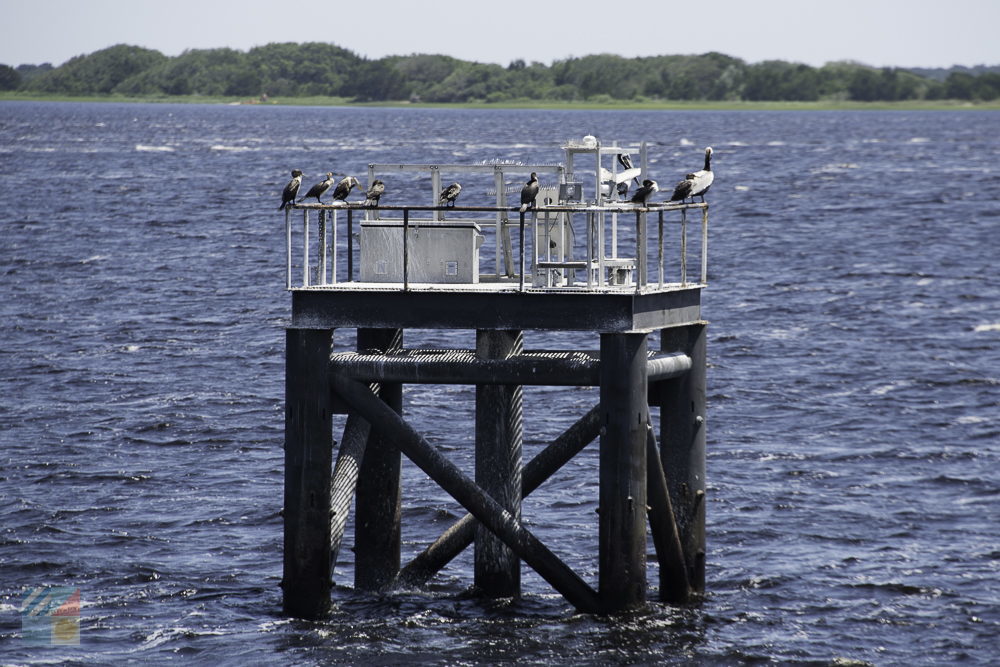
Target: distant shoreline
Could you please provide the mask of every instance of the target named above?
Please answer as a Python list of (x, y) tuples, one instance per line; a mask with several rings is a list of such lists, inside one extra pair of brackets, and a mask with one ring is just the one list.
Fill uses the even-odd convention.
[(16, 92), (0, 92), (0, 101), (71, 102), (94, 103), (157, 103), (247, 106), (307, 106), (405, 108), (577, 110), (691, 111), (709, 110), (732, 111), (771, 111), (903, 110), (922, 111), (949, 110), (1000, 110), (1000, 100), (973, 103), (965, 100), (910, 100), (894, 102), (817, 101), (813, 102), (672, 101), (614, 102), (567, 102), (548, 100), (526, 100), (497, 103), (476, 102), (462, 103), (414, 103), (403, 101), (368, 103), (358, 103), (346, 98), (320, 96), (271, 98), (264, 102), (238, 98), (189, 95), (181, 96), (131, 97), (115, 95), (103, 96), (75, 96), (27, 94)]

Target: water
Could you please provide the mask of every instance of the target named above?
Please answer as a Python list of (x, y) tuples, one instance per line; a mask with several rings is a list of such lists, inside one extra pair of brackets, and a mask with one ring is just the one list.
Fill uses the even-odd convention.
[[(1000, 114), (993, 112), (582, 112), (349, 109), (149, 105), (0, 103), (0, 287), (0, 446), (0, 657), (5, 664), (194, 662), (199, 663), (648, 663), (991, 663), (1000, 651), (1000, 272)], [(663, 187), (700, 165), (703, 146), (715, 147), (709, 287), (702, 296), (709, 327), (708, 594), (703, 603), (679, 609), (653, 603), (643, 612), (605, 619), (579, 615), (526, 567), (523, 600), (488, 602), (469, 596), (472, 557), (465, 553), (423, 589), (375, 597), (353, 592), (348, 532), (330, 619), (312, 624), (280, 616), (283, 368), (283, 327), (287, 322), (280, 192), (292, 167), (303, 168), (309, 185), (329, 170), (363, 175), (368, 162), (561, 161), (560, 142), (587, 134), (651, 142), (652, 171)], [(525, 502), (528, 526), (583, 576), (596, 585), (596, 447), (591, 447)], [(18, 608), (26, 588), (57, 585), (79, 587), (83, 605), (79, 648), (25, 645)], [(466, 469), (471, 465), (468, 387), (408, 390), (405, 410), (430, 440)], [(404, 560), (462, 511), (409, 463), (404, 470)], [(597, 400), (592, 392), (560, 389), (529, 393), (525, 450), (531, 455)], [(558, 347), (563, 341), (529, 333), (527, 347)], [(443, 343), (468, 346), (465, 332)]]

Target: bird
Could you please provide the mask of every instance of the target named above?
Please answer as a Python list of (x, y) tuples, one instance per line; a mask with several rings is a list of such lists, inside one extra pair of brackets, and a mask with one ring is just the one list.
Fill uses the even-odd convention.
[(646, 206), (649, 200), (658, 190), (658, 186), (656, 182), (646, 178), (642, 183), (641, 187), (637, 189), (630, 202)]
[(300, 187), (302, 179), (303, 171), (296, 169), (291, 170), (292, 179), (286, 185), (282, 192), (282, 203), (278, 210), (284, 210), (289, 203), (293, 203)]
[(519, 211), (523, 213), (529, 208), (534, 208), (536, 203), (536, 199), (539, 189), (539, 181), (535, 172), (531, 172), (530, 178), (521, 191), (521, 205)]
[(326, 193), (333, 184), (334, 178), (334, 172), (327, 172), (325, 180), (315, 184), (311, 187), (304, 197), (298, 200), (299, 203), (308, 198), (315, 197), (318, 203), (322, 203), (320, 197)]
[(461, 191), (463, 186), (456, 182), (450, 185), (441, 192), (440, 197), (440, 202), (446, 206), (450, 206), (454, 207), (455, 202)]
[(380, 198), (384, 192), (385, 188), (384, 184), (380, 179), (375, 179), (367, 191), (364, 206), (370, 207), (374, 207), (378, 206)]
[(345, 201), (351, 190), (355, 187), (361, 188), (360, 183), (357, 178), (351, 176), (347, 176), (339, 182), (336, 187), (333, 194), (333, 199), (336, 200)]
[(688, 199), (693, 200), (697, 195), (704, 203), (704, 196), (712, 185), (714, 179), (714, 175), (711, 169), (711, 157), (714, 150), (709, 146), (705, 150), (704, 169), (687, 174), (685, 178), (677, 184), (670, 199), (671, 202), (678, 201), (683, 202)]
[[(630, 155), (627, 153), (621, 153), (616, 156), (618, 162), (626, 172), (634, 168)], [(617, 194), (623, 199), (626, 197), (629, 189), (629, 184), (627, 180), (617, 183)], [(637, 184), (639, 183), (638, 178), (634, 177), (632, 180)]]

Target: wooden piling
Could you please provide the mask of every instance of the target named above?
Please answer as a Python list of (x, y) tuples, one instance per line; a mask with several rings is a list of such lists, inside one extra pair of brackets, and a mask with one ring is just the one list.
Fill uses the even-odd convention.
[(308, 619), (320, 619), (329, 609), (331, 553), (330, 528), (330, 493), (332, 454), (331, 395), (327, 375), (333, 331), (289, 328), (286, 332), (284, 542), (283, 579), (283, 608), (287, 615)]
[[(519, 521), (521, 516), (522, 470), (522, 388), (517, 385), (480, 384), (476, 386), (476, 444), (475, 479), (479, 486)], [(520, 595), (520, 561), (515, 554), (487, 529), (481, 525), (476, 529), (474, 561), (474, 580), (477, 590), (490, 597), (515, 597)], [(477, 334), (477, 357), (481, 359), (503, 359), (521, 354), (523, 350), (523, 337), (521, 331), (479, 330)]]
[[(387, 441), (379, 431), (371, 429), (357, 485), (355, 527), (355, 587), (360, 590), (382, 590), (392, 585), (400, 567), (401, 511), (400, 452), (393, 442)], [(358, 328), (357, 333), (357, 347), (358, 351), (375, 350), (386, 352), (398, 351), (402, 346), (403, 333), (401, 329), (368, 329)], [(377, 390), (382, 401), (397, 414), (402, 413), (402, 384), (383, 382)]]
[(601, 613), (614, 613), (638, 607), (645, 603), (646, 595), (646, 435), (647, 393), (646, 334), (630, 333), (602, 333), (601, 338), (600, 398), (601, 414), (599, 516), (599, 596)]
[[(661, 412), (661, 426), (660, 445), (662, 462), (681, 541), (690, 585), (695, 592), (703, 592), (705, 583), (705, 454), (706, 432), (705, 426), (706, 404), (706, 322), (664, 329), (661, 333), (661, 351), (684, 351), (691, 359), (691, 370), (680, 377), (664, 381), (658, 393)], [(661, 570), (661, 590), (670, 586), (670, 582), (664, 582)]]
[(660, 600), (677, 604), (688, 602), (691, 594), (687, 570), (684, 558), (684, 551), (670, 498), (652, 425), (648, 422), (646, 448), (648, 516), (653, 541), (660, 569)]

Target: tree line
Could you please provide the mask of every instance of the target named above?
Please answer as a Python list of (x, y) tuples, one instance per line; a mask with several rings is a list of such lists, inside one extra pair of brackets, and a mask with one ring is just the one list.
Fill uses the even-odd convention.
[(171, 58), (155, 50), (122, 44), (71, 59), (62, 65), (0, 65), (0, 89), (72, 96), (114, 94), (139, 97), (173, 95), (272, 97), (334, 96), (362, 102), (407, 100), (440, 103), (486, 102), (497, 103), (520, 100), (602, 102), (636, 102), (658, 100), (731, 101), (885, 101), (953, 99), (988, 102), (1000, 98), (1000, 67), (960, 68), (943, 76), (940, 70), (913, 71), (901, 68), (876, 68), (853, 62), (835, 62), (819, 67), (777, 60), (751, 63), (717, 52), (695, 55), (672, 55), (630, 58), (607, 54), (568, 58), (548, 65), (516, 59), (506, 66), (470, 62), (442, 55), (417, 54), (369, 60), (330, 43), (273, 43), (244, 52), (227, 48), (190, 50)]

